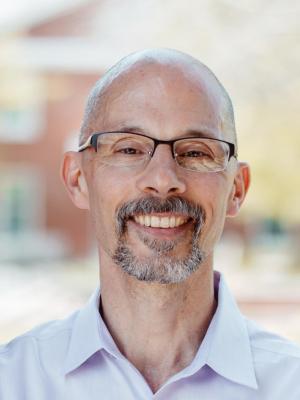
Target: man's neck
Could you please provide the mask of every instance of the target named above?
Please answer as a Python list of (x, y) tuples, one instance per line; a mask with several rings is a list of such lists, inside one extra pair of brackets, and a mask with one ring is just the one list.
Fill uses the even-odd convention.
[(101, 286), (102, 316), (109, 330), (119, 349), (123, 354), (141, 373), (147, 381), (153, 392), (157, 391), (170, 377), (190, 364), (194, 357), (203, 339), (216, 308), (213, 286), (213, 274), (211, 268), (207, 265), (202, 265), (199, 270), (183, 283), (169, 285), (141, 282), (123, 273), (118, 267), (101, 263)]

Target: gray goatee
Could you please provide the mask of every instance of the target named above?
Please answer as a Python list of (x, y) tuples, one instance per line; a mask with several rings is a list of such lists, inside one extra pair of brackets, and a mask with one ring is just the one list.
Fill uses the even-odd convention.
[[(141, 281), (153, 282), (165, 284), (176, 283), (182, 282), (198, 269), (206, 256), (199, 246), (199, 239), (202, 228), (205, 221), (205, 213), (202, 207), (180, 197), (176, 196), (164, 200), (154, 197), (149, 197), (129, 202), (121, 206), (117, 212), (116, 223), (116, 231), (118, 239), (118, 245), (113, 255), (113, 259), (118, 266), (125, 272)], [(152, 213), (163, 213), (165, 212), (179, 213), (193, 220), (194, 226), (188, 254), (183, 258), (176, 257), (170, 254), (175, 249), (178, 242), (167, 240), (160, 240), (152, 239), (147, 235), (138, 235), (144, 244), (154, 253), (148, 257), (140, 257), (134, 254), (134, 249), (131, 248), (127, 242), (126, 234), (127, 221), (135, 215), (142, 215)]]

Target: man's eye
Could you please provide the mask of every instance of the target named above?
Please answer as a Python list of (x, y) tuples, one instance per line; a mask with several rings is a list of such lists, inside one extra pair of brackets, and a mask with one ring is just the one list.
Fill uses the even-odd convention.
[(125, 148), (120, 148), (114, 151), (116, 152), (116, 153), (128, 155), (139, 155), (145, 153), (140, 149), (132, 147), (123, 147)]
[(119, 153), (130, 154), (137, 154), (138, 152), (138, 150), (133, 148), (122, 148), (124, 149), (119, 149), (118, 151)]
[(209, 153), (205, 153), (202, 151), (193, 150), (185, 152), (179, 155), (182, 157), (189, 157), (198, 158), (202, 158), (206, 157), (211, 158), (211, 155), (207, 154)]

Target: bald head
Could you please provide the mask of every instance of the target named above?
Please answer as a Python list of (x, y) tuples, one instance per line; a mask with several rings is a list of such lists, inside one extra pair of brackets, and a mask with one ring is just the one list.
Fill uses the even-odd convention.
[(150, 49), (131, 54), (122, 59), (107, 71), (96, 83), (92, 89), (88, 98), (80, 134), (80, 144), (82, 144), (92, 132), (99, 130), (99, 122), (105, 119), (106, 106), (113, 97), (116, 92), (124, 90), (124, 83), (128, 85), (136, 80), (143, 81), (148, 80), (155, 76), (159, 75), (163, 78), (172, 75), (172, 79), (197, 88), (201, 91), (206, 91), (207, 95), (215, 97), (218, 101), (219, 105), (219, 111), (220, 125), (224, 135), (232, 141), (236, 142), (236, 137), (233, 108), (232, 103), (228, 94), (211, 70), (198, 60), (187, 54), (171, 49)]

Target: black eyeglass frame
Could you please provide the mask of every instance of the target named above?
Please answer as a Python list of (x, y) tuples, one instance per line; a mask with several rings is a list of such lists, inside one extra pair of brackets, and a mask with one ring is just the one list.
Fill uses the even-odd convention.
[(209, 137), (200, 136), (184, 137), (171, 140), (159, 140), (141, 133), (126, 131), (109, 131), (105, 132), (96, 132), (92, 133), (85, 143), (79, 147), (78, 152), (81, 152), (88, 148), (92, 147), (97, 153), (97, 145), (98, 137), (105, 134), (114, 133), (122, 133), (126, 134), (127, 133), (147, 138), (153, 141), (154, 145), (152, 153), (149, 153), (150, 157), (152, 158), (158, 145), (161, 144), (169, 145), (172, 150), (172, 155), (175, 160), (176, 156), (174, 148), (174, 143), (181, 140), (192, 139), (198, 138), (201, 139), (207, 139), (224, 143), (226, 143), (229, 147), (228, 162), (232, 156), (233, 157), (237, 158), (236, 148), (235, 144), (227, 141), (215, 138)]

